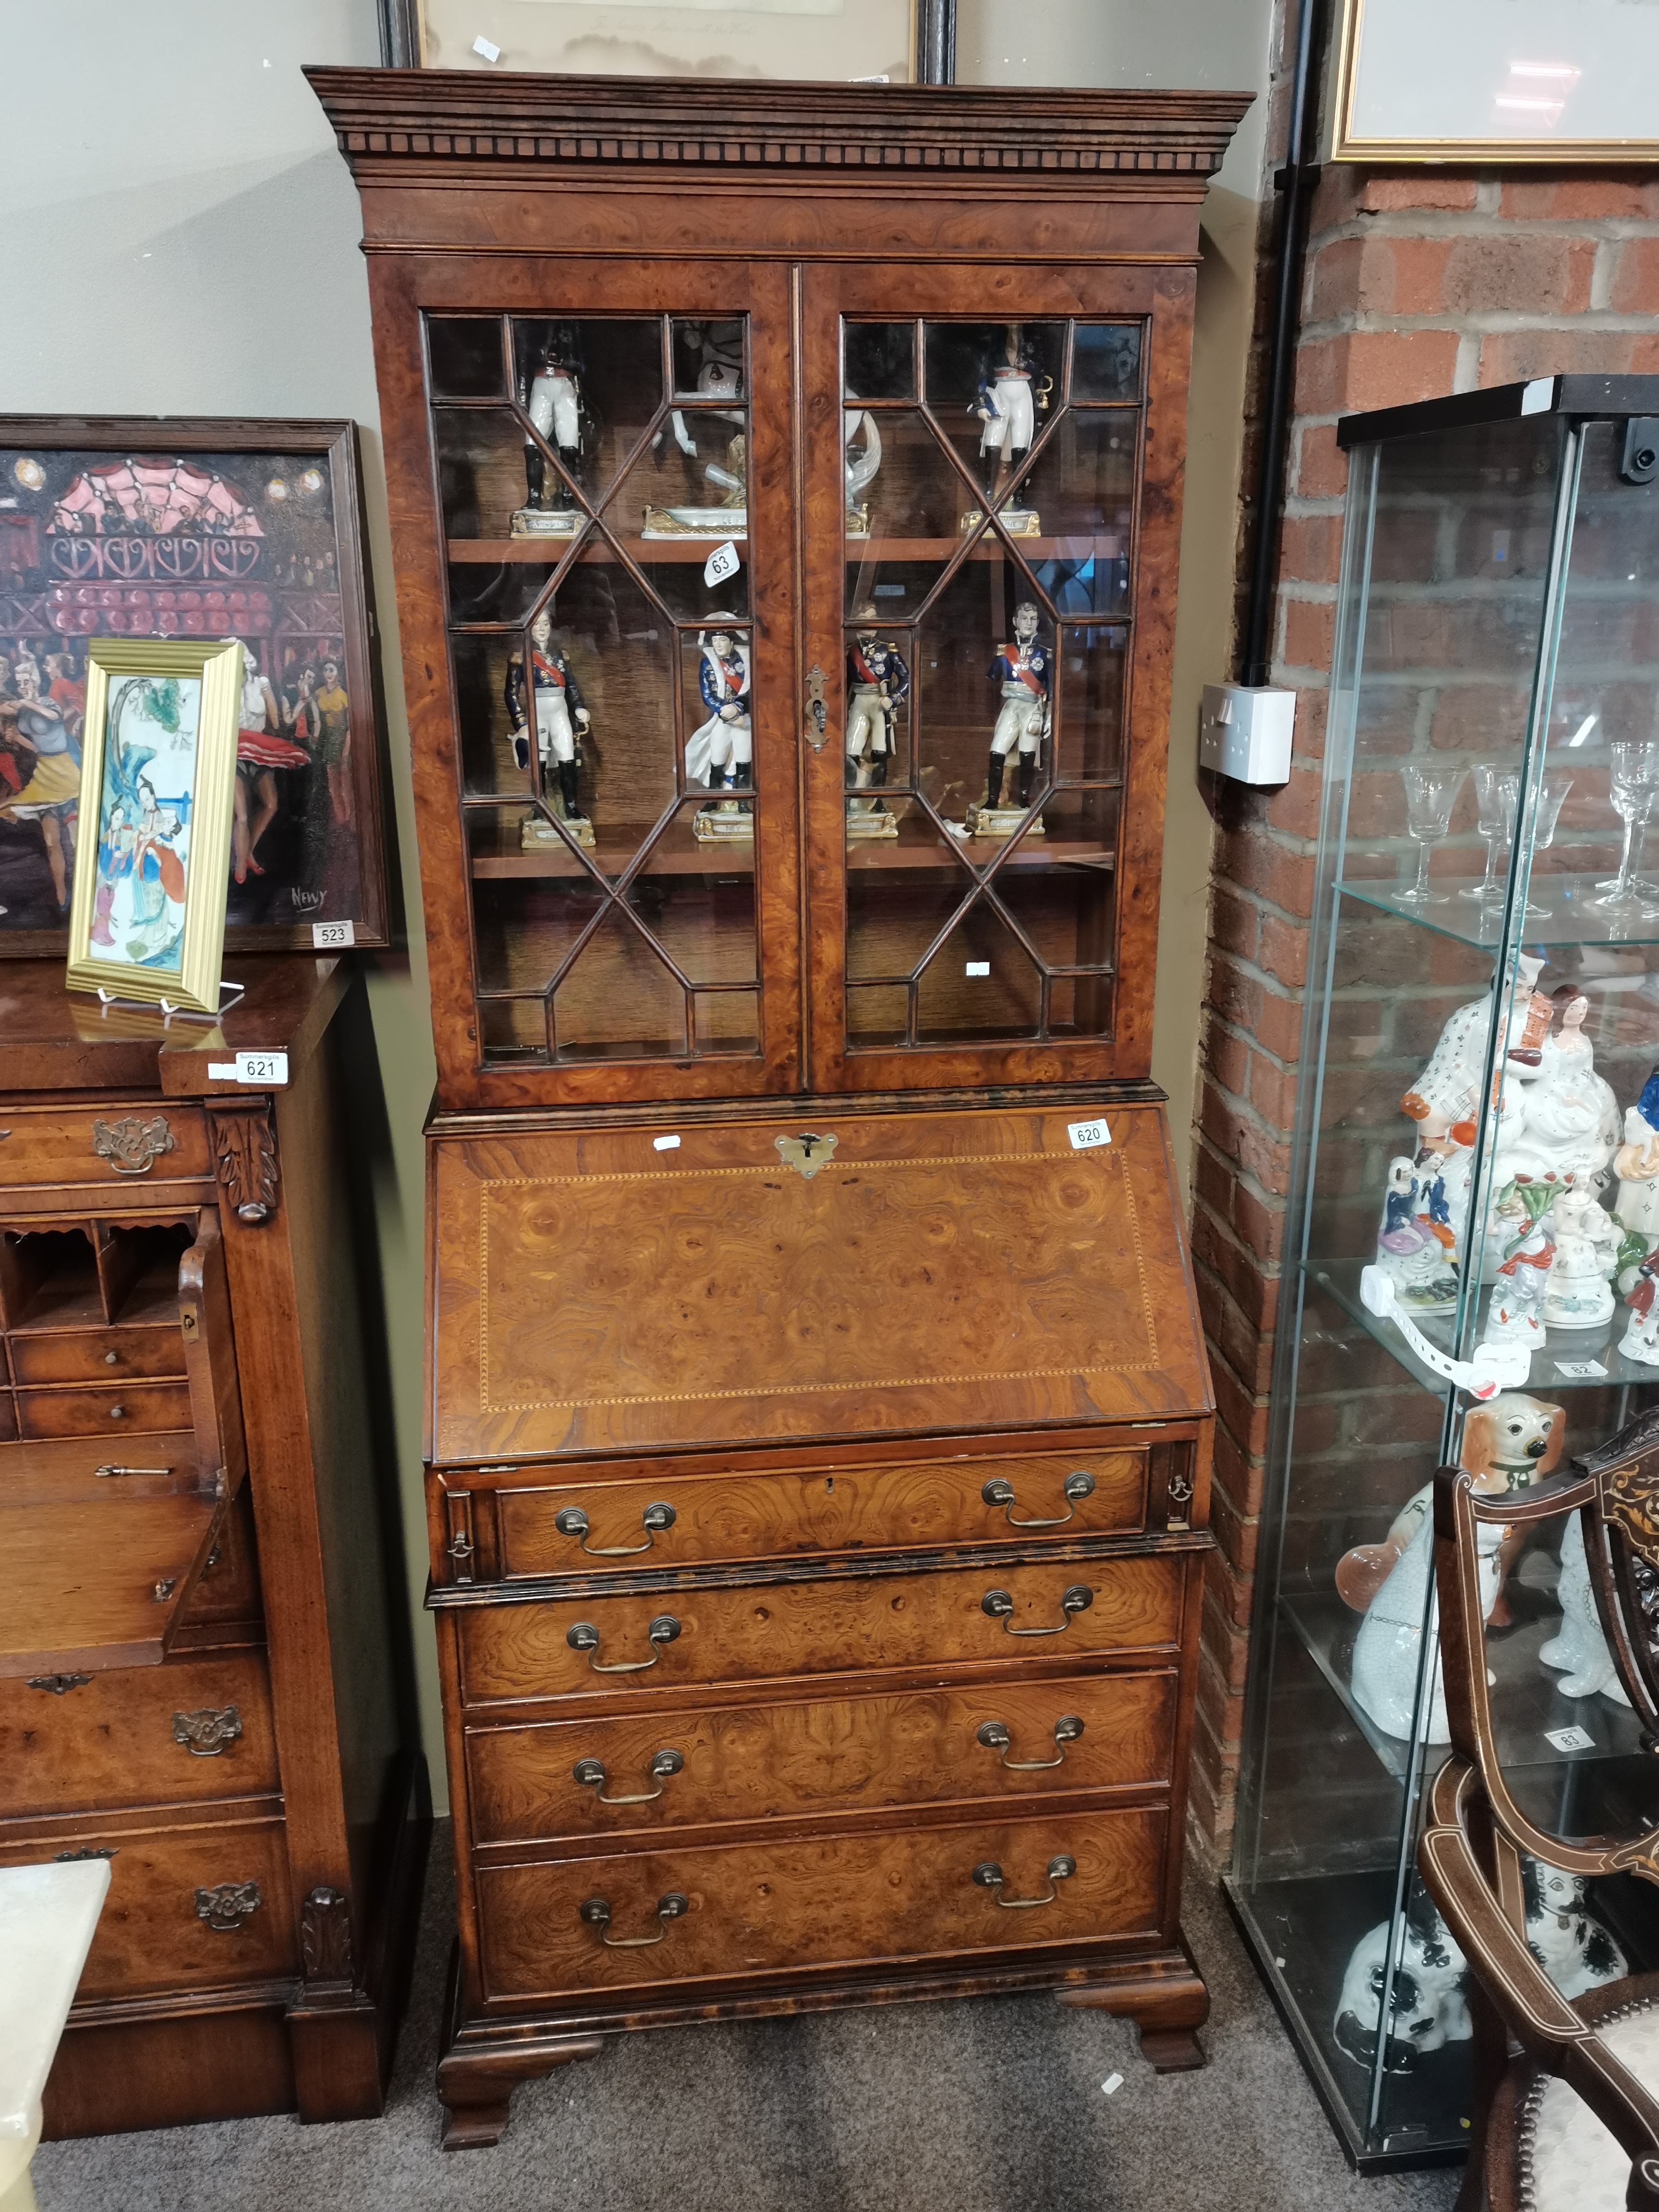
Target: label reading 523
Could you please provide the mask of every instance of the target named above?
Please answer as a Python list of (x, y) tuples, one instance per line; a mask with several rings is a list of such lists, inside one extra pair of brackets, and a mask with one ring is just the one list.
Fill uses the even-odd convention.
[(1085, 1149), (1109, 1145), (1111, 1140), (1109, 1125), (1103, 1118), (1067, 1124), (1067, 1134), (1073, 1149)]
[(343, 949), (352, 947), (355, 942), (355, 927), (352, 921), (347, 921), (314, 923), (312, 927), (313, 950)]

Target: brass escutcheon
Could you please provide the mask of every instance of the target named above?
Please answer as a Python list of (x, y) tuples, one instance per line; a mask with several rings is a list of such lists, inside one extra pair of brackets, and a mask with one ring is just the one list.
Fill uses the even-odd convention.
[(779, 1136), (775, 1140), (775, 1147), (785, 1164), (792, 1167), (805, 1179), (810, 1180), (832, 1158), (838, 1140), (835, 1135), (805, 1133), (799, 1136)]

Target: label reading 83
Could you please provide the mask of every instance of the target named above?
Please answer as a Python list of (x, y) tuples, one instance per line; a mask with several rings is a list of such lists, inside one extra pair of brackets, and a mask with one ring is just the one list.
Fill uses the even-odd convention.
[(1067, 1124), (1067, 1134), (1073, 1149), (1085, 1149), (1109, 1145), (1111, 1141), (1109, 1125), (1103, 1118)]

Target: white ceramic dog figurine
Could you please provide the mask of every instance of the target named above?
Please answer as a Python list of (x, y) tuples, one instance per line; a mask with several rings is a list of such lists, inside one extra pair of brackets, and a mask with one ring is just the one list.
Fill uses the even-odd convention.
[(1565, 1671), (1556, 1686), (1564, 1696), (1577, 1698), (1601, 1693), (1620, 1705), (1629, 1705), (1607, 1644), (1595, 1605), (1589, 1577), (1580, 1513), (1571, 1514), (1563, 1538), (1557, 1596), (1562, 1613), (1561, 1630), (1539, 1650), (1539, 1661), (1546, 1667)]
[[(1468, 1969), (1465, 1958), (1432, 1905), (1425, 1905), (1427, 1919), (1419, 1926), (1415, 1910), (1407, 1919), (1389, 2005), (1386, 2068), (1389, 2073), (1410, 2072), (1418, 2056), (1470, 2038), (1473, 2029), (1467, 2006)], [(1334, 2027), (1335, 2041), (1349, 2057), (1368, 2069), (1374, 2063), (1388, 1960), (1389, 1923), (1383, 1923), (1366, 1932), (1354, 1947), (1345, 1975)]]
[[(1433, 1570), (1433, 1529), (1431, 1517), (1425, 1516), (1406, 1550), (1373, 1599), (1355, 1641), (1351, 1680), (1352, 1695), (1364, 1713), (1384, 1733), (1400, 1739), (1410, 1736), (1422, 1645), (1424, 1613)], [(1498, 1548), (1504, 1532), (1498, 1524), (1482, 1523), (1476, 1529), (1483, 1619), (1489, 1616), (1498, 1596), (1501, 1575)], [(1425, 1741), (1437, 1745), (1449, 1741), (1441, 1663), (1437, 1654), (1434, 1661)]]
[(1570, 2000), (1626, 1975), (1631, 1971), (1624, 1954), (1603, 1925), (1587, 1910), (1584, 1880), (1523, 1854), (1522, 1866), (1527, 1944), (1561, 1995)]

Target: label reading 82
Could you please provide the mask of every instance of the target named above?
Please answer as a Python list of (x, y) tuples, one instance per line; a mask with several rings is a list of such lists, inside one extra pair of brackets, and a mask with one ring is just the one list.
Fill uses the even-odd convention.
[(1109, 1145), (1111, 1140), (1109, 1125), (1103, 1118), (1067, 1124), (1067, 1134), (1073, 1149), (1085, 1149)]

